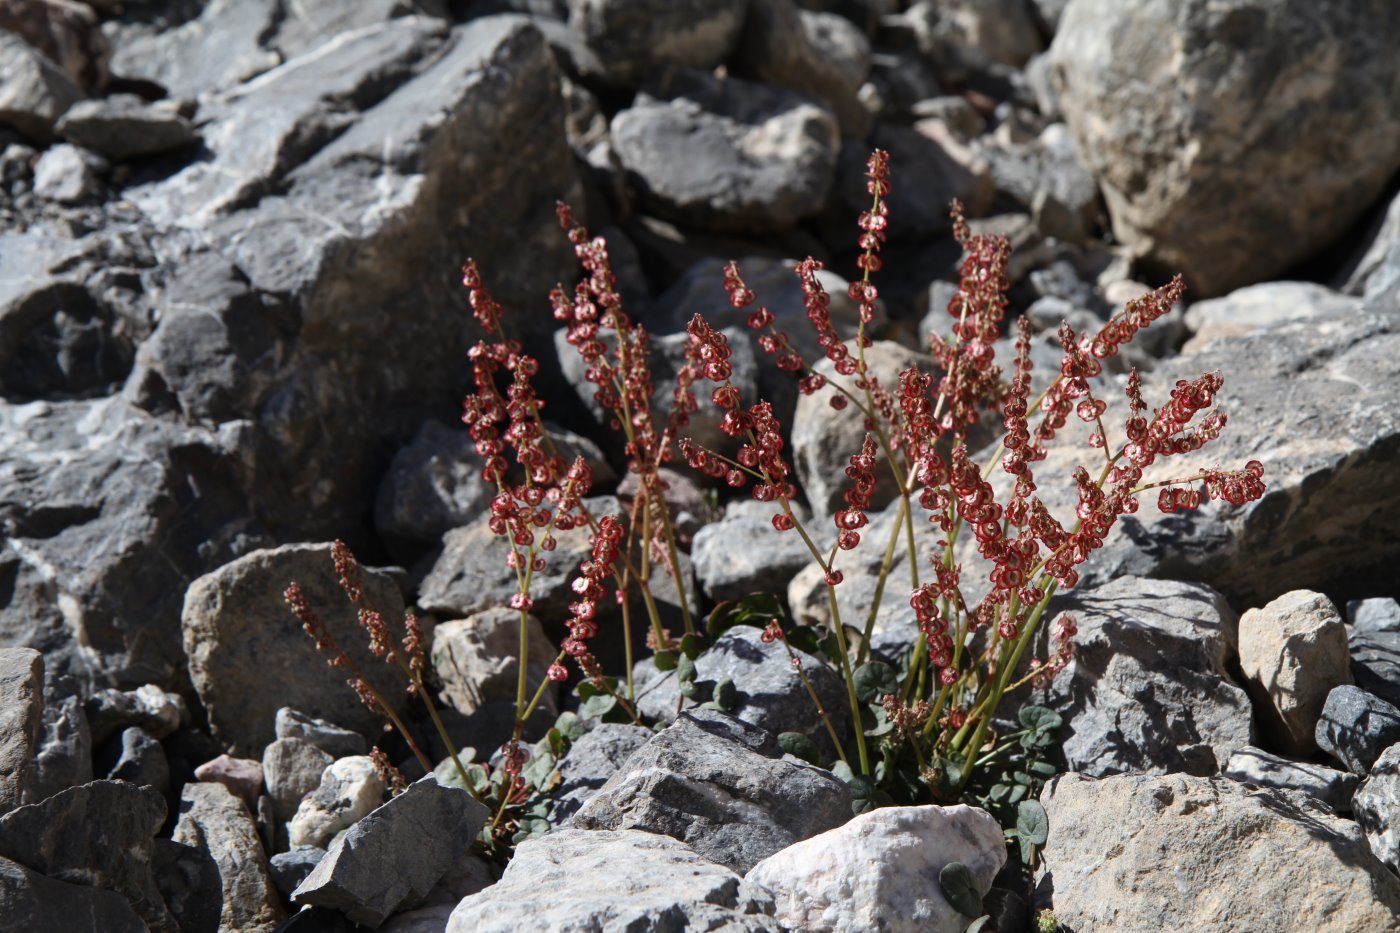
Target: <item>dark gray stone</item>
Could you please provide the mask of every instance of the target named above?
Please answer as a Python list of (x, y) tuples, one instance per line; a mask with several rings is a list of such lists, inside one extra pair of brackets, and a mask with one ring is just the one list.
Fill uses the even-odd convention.
[(451, 529), (467, 524), (482, 512), (496, 492), (481, 479), (482, 462), (475, 452), (474, 443), (462, 425), (448, 426), (436, 421), (427, 421), (418, 431), (411, 442), (397, 451), (379, 488), (375, 504), (375, 527), (381, 534), (415, 542), (435, 542)]
[[(328, 666), (328, 659), (300, 629), (282, 595), (289, 583), (298, 582), (306, 599), (356, 668), (389, 702), (406, 703), (404, 673), (370, 652), (367, 635), (357, 622), (356, 611), (339, 585), (329, 545), (292, 545), (256, 552), (195, 580), (187, 589), (183, 617), (184, 640), (190, 675), (213, 730), (236, 756), (259, 756), (274, 737), (277, 709), (287, 705), (314, 715), (335, 715), (365, 735), (377, 735), (384, 717), (359, 703), (345, 683), (346, 673)], [(389, 574), (365, 568), (362, 573), (366, 599), (379, 610), (397, 639), (402, 639), (404, 607), (398, 586)]]
[(778, 933), (780, 927), (767, 916), (773, 912), (773, 900), (743, 887), (740, 875), (711, 861), (686, 844), (657, 834), (633, 830), (599, 831), (565, 829), (522, 843), (499, 882), (461, 901), (452, 914), (445, 933), (515, 933), (522, 930), (705, 930), (717, 933)]
[(263, 753), (262, 762), (265, 783), (273, 802), (275, 816), (282, 822), (289, 821), (295, 814), (303, 798), (319, 786), (324, 770), (336, 759), (322, 749), (304, 739), (277, 739), (268, 745)]
[(1394, 705), (1400, 706), (1400, 631), (1368, 630), (1354, 629), (1349, 637), (1350, 671), (1355, 685)]
[(49, 878), (11, 860), (0, 857), (0, 913), (8, 927), (17, 931), (62, 931), (66, 933), (146, 933), (148, 926), (133, 910), (126, 898), (114, 892), (82, 884), (71, 884)]
[(1400, 632), (1400, 602), (1387, 597), (1351, 601), (1346, 605), (1347, 619), (1355, 634), (1367, 634)]
[(1258, 786), (1300, 791), (1325, 803), (1337, 814), (1351, 813), (1353, 796), (1359, 780), (1356, 775), (1309, 762), (1287, 759), (1253, 747), (1245, 747), (1232, 755), (1222, 772), (1224, 776), (1241, 782)]
[(168, 693), (154, 685), (146, 685), (134, 690), (124, 691), (109, 688), (96, 692), (84, 702), (83, 707), (93, 745), (100, 745), (129, 727), (137, 727), (158, 740), (163, 740), (177, 731), (189, 715), (184, 701), (178, 694)]
[(684, 712), (673, 726), (643, 744), (574, 816), (572, 826), (592, 830), (640, 829), (682, 840), (705, 857), (735, 871), (744, 871), (785, 846), (843, 824), (851, 816), (849, 790), (828, 771), (782, 759), (775, 739), (764, 730), (711, 710)]
[(1355, 774), (1366, 775), (1385, 749), (1400, 742), (1400, 708), (1358, 687), (1346, 685), (1333, 688), (1328, 694), (1315, 734), (1317, 745)]
[[(1220, 594), (1200, 584), (1126, 578), (1092, 590), (1073, 592), (1058, 608), (1075, 616), (1078, 628), (1073, 661), (1036, 701), (1062, 713), (1067, 724), (1062, 746), (1069, 770), (1096, 777), (1129, 772), (1156, 774), (1182, 772), (1206, 777), (1220, 772), (1233, 752), (1255, 741), (1249, 698), (1227, 672), (1236, 648), (1238, 619)], [(1036, 655), (1046, 657), (1052, 623), (1038, 633)]]
[(0, 857), (12, 859), (53, 879), (107, 889), (122, 894), (150, 928), (161, 933), (176, 933), (178, 926), (161, 898), (153, 873), (153, 842), (166, 816), (166, 805), (158, 792), (117, 781), (99, 780), (60, 792), (39, 803), (19, 808), (0, 818)]
[(40, 652), (27, 648), (8, 647), (0, 649), (0, 817), (18, 807), (35, 793), (34, 757), (39, 748), (44, 708), (44, 660)]
[(431, 775), (415, 783), (350, 828), (344, 835), (336, 839), (319, 863), (291, 895), (296, 903), (336, 908), (357, 923), (377, 928), (391, 913), (420, 904), (453, 863), (462, 858), (491, 815), (488, 809), (464, 790), (438, 784)]
[(78, 698), (70, 696), (59, 701), (46, 704), (43, 713), (43, 733), (34, 759), (34, 778), (30, 798), (25, 802), (36, 803), (72, 786), (90, 782), (93, 778), (92, 757), (93, 748), (86, 715)]
[(271, 857), (269, 865), (270, 872), (279, 891), (289, 899), (295, 890), (327, 854), (325, 849), (313, 846), (297, 846)]
[(220, 929), (248, 930), (269, 933), (286, 917), (268, 871), (267, 858), (252, 819), (245, 805), (221, 783), (191, 783), (182, 790), (179, 818), (172, 837), (174, 841), (206, 852), (216, 862), (221, 893)]
[[(130, 727), (109, 741), (109, 746), (114, 746), (115, 761), (105, 769), (104, 777), (111, 780), (120, 780), (139, 786), (147, 786), (156, 790), (165, 798), (170, 798), (172, 789), (170, 771), (164, 750), (158, 741), (140, 728)], [(109, 751), (106, 757), (113, 757)]]
[[(810, 551), (797, 534), (779, 532), (772, 526), (772, 517), (781, 511), (777, 504), (740, 500), (727, 506), (723, 519), (705, 525), (697, 531), (692, 541), (691, 556), (698, 582), (708, 597), (715, 602), (737, 600), (753, 593), (770, 591), (808, 565), (812, 559)], [(804, 509), (801, 514), (805, 521), (808, 517)]]
[(148, 103), (136, 95), (118, 94), (102, 99), (80, 101), (68, 109), (56, 125), (55, 131), (70, 142), (117, 161), (170, 151), (193, 143), (197, 137), (190, 123), (175, 106), (164, 102)]
[(207, 851), (167, 839), (156, 839), (153, 864), (157, 885), (164, 900), (179, 925), (180, 933), (215, 933), (219, 930), (222, 896), (218, 866)]
[(799, 94), (735, 79), (721, 79), (699, 71), (671, 70), (651, 79), (632, 106), (612, 118), (612, 144), (643, 207), (664, 218), (713, 230), (758, 232), (783, 229), (819, 211), (832, 185), (839, 147), (839, 129), (830, 111)]
[[(827, 755), (836, 756), (831, 739), (784, 646), (779, 642), (763, 644), (760, 629), (739, 625), (724, 634), (696, 660), (697, 682), (712, 685), (726, 679), (732, 681), (736, 690), (733, 717), (774, 734), (786, 731), (800, 732), (814, 741)], [(648, 659), (638, 663), (638, 709), (649, 718), (667, 722), (676, 716), (679, 687), (674, 673), (659, 673)], [(838, 735), (845, 735), (850, 715), (839, 675), (829, 666), (799, 652), (807, 678), (830, 716)]]
[(572, 744), (567, 753), (557, 764), (560, 782), (553, 792), (554, 802), (553, 818), (556, 826), (560, 825), (613, 776), (627, 758), (654, 735), (653, 731), (644, 727), (617, 723), (599, 723)]
[(369, 746), (363, 735), (326, 720), (315, 718), (290, 707), (282, 707), (277, 710), (274, 722), (275, 734), (278, 739), (299, 739), (310, 743), (335, 758), (368, 754)]
[(731, 53), (744, 25), (745, 0), (570, 0), (570, 29), (580, 37), (592, 54), (586, 61), (596, 69), (596, 76), (617, 83), (634, 84), (652, 69), (665, 64), (710, 69), (722, 63)]
[(1394, 870), (1400, 870), (1400, 821), (1395, 817), (1400, 808), (1400, 743), (1386, 749), (1375, 762), (1351, 801), (1354, 817), (1366, 836), (1367, 841), (1376, 857)]
[(73, 80), (56, 65), (14, 33), (0, 31), (0, 71), (7, 77), (0, 91), (0, 123), (12, 125), (36, 142), (45, 143), (52, 139), (54, 123), (71, 105), (82, 97), (82, 93)]

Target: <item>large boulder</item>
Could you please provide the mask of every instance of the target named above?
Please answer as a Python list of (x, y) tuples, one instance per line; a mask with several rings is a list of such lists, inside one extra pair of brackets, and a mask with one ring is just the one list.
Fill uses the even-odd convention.
[(1052, 898), (1055, 921), (1075, 930), (1114, 929), (1125, 933), (1227, 929), (1297, 929), (1345, 931), (1393, 929), (1400, 920), (1400, 882), (1370, 853), (1359, 826), (1326, 811), (1303, 795), (1248, 787), (1225, 778), (1123, 775), (1097, 780), (1069, 773), (1052, 780), (1041, 797), (1050, 822), (1039, 889)]
[(1198, 293), (1213, 296), (1270, 276), (1311, 255), (1340, 235), (1371, 205), (1400, 166), (1400, 116), (1391, 104), (1400, 94), (1400, 59), (1388, 52), (1400, 42), (1400, 8), (1385, 0), (1320, 5), (1302, 0), (1143, 0), (1073, 0), (1065, 10), (1051, 49), (1053, 76), (1061, 107), (1084, 160), (1099, 178), (1118, 240), (1159, 268), (1182, 272)]
[(149, 927), (133, 909), (127, 899), (115, 892), (82, 884), (67, 883), (47, 877), (9, 859), (0, 858), (0, 912), (16, 930), (61, 930), (73, 933), (147, 933)]
[(75, 82), (56, 65), (18, 36), (8, 31), (0, 31), (0, 71), (6, 78), (0, 90), (0, 123), (13, 126), (35, 141), (42, 143), (52, 140), (54, 124), (71, 105), (82, 97), (82, 93)]

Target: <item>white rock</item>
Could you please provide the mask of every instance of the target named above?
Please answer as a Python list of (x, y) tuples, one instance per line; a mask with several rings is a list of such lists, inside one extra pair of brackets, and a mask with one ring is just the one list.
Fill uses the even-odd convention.
[(1007, 856), (1001, 827), (986, 811), (964, 805), (885, 808), (863, 814), (840, 827), (795, 844), (758, 863), (745, 877), (746, 883), (758, 885), (773, 895), (777, 906), (775, 919), (784, 926), (814, 933), (855, 933), (877, 929), (886, 933), (961, 933), (973, 918), (961, 916), (945, 899), (936, 879), (950, 861), (966, 863), (984, 896)]
[(386, 785), (376, 772), (369, 756), (353, 756), (338, 760), (325, 769), (319, 787), (302, 801), (289, 826), (289, 840), (292, 847), (307, 845), (327, 848), (337, 834), (346, 829), (381, 805)]

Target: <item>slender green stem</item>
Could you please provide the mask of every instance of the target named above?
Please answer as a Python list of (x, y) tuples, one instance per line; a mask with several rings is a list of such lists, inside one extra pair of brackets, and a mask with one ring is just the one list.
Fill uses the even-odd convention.
[(838, 643), (842, 669), (852, 716), (852, 724), (856, 739), (862, 775), (870, 775), (870, 769), (863, 727), (860, 716), (860, 706), (856, 692), (848, 647), (836, 600), (835, 588), (828, 583), (827, 591), (830, 608), (834, 622), (833, 625)]

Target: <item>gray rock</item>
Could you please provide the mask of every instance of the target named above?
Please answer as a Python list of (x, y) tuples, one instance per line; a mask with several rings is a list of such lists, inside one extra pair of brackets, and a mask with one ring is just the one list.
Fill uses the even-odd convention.
[(133, 690), (123, 691), (109, 688), (95, 693), (84, 702), (83, 708), (94, 745), (101, 745), (110, 737), (130, 727), (138, 727), (159, 741), (173, 734), (190, 717), (184, 699), (177, 694), (167, 692), (152, 683)]
[(302, 800), (289, 826), (289, 840), (292, 847), (309, 845), (327, 849), (339, 834), (380, 806), (386, 787), (368, 756), (355, 756), (338, 760), (326, 768), (315, 791)]
[(1364, 833), (1371, 850), (1378, 859), (1394, 870), (1400, 870), (1400, 821), (1395, 818), (1400, 802), (1400, 744), (1393, 744), (1380, 755), (1357, 791), (1352, 802), (1354, 817)]
[(295, 815), (302, 799), (320, 785), (322, 773), (336, 760), (329, 754), (306, 739), (277, 739), (268, 745), (263, 753), (262, 764), (266, 786), (273, 801), (275, 816), (282, 821), (288, 821)]
[[(730, 679), (736, 689), (733, 717), (774, 734), (786, 731), (800, 732), (813, 740), (826, 755), (836, 756), (831, 739), (784, 646), (779, 642), (764, 644), (759, 629), (739, 625), (724, 634), (696, 660), (697, 682), (712, 685)], [(658, 672), (648, 659), (638, 663), (638, 708), (647, 718), (670, 722), (676, 715), (679, 695), (675, 674)], [(839, 736), (845, 736), (850, 714), (839, 675), (830, 666), (798, 652), (808, 679), (828, 713)]]
[(819, 210), (831, 187), (839, 148), (839, 128), (829, 111), (799, 94), (735, 79), (721, 79), (699, 71), (672, 70), (650, 81), (631, 107), (614, 116), (611, 127), (613, 146), (643, 207), (661, 217), (712, 230), (757, 232), (783, 229)]
[(100, 177), (103, 167), (93, 156), (75, 146), (63, 143), (49, 147), (40, 157), (34, 168), (33, 191), (37, 197), (65, 205), (72, 205), (97, 198), (102, 194), (104, 186)]
[(124, 897), (114, 892), (83, 884), (71, 884), (49, 878), (9, 859), (0, 857), (0, 913), (15, 930), (61, 930), (67, 933), (145, 933), (149, 928)]
[(207, 851), (167, 839), (156, 839), (153, 863), (157, 885), (164, 900), (178, 924), (180, 933), (218, 933), (220, 920), (222, 895), (218, 865)]
[(1385, 631), (1353, 629), (1348, 641), (1350, 654), (1350, 671), (1353, 682), (1359, 687), (1393, 704), (1400, 704), (1400, 631)]
[[(739, 875), (708, 860), (687, 845), (664, 836), (634, 830), (592, 831), (565, 829), (523, 842), (498, 883), (460, 902), (448, 922), (447, 933), (513, 933), (524, 929), (573, 931), (610, 929), (645, 931), (672, 929), (721, 930), (725, 933), (776, 933), (781, 927), (768, 916), (773, 904), (742, 889)], [(550, 897), (537, 896), (541, 890), (549, 890)], [(606, 885), (597, 883), (602, 876), (610, 879)]]
[(163, 798), (170, 799), (172, 792), (170, 768), (163, 748), (157, 740), (140, 728), (130, 727), (123, 731), (119, 737), (110, 740), (109, 744), (119, 746), (115, 763), (105, 771), (104, 778), (123, 781), (139, 786), (148, 786), (158, 791)]
[(1316, 725), (1315, 738), (1316, 744), (1355, 774), (1366, 775), (1384, 750), (1400, 741), (1400, 708), (1355, 686), (1343, 685), (1332, 689), (1327, 696)]
[[(515, 701), (519, 678), (520, 612), (507, 608), (497, 608), (478, 613), (465, 619), (442, 622), (433, 631), (429, 659), (442, 689), (439, 695), (449, 705), (463, 714), (470, 714), (491, 701)], [(558, 651), (548, 640), (537, 618), (529, 615), (526, 684), (527, 697), (535, 695)], [(551, 685), (545, 689), (540, 708), (551, 716), (557, 713), (556, 689)]]
[(1370, 238), (1361, 255), (1350, 265), (1344, 282), (1340, 283), (1341, 290), (1352, 295), (1376, 296), (1382, 294), (1400, 280), (1400, 194), (1392, 199), (1383, 216), (1370, 233)]
[(1263, 734), (1285, 753), (1306, 755), (1318, 748), (1313, 736), (1332, 688), (1351, 684), (1347, 635), (1341, 617), (1327, 596), (1307, 590), (1292, 590), (1261, 608), (1247, 610), (1239, 620), (1239, 651), (1242, 673), (1259, 717)]
[(975, 0), (948, 0), (935, 4), (939, 17), (939, 30), (947, 39), (969, 47), (988, 60), (1019, 68), (1042, 48), (1042, 41), (1034, 19), (1031, 4), (1022, 0), (994, 0), (990, 2)]
[(410, 785), (407, 789), (357, 823), (331, 845), (324, 858), (292, 894), (294, 902), (338, 909), (356, 923), (376, 928), (392, 913), (419, 905), (454, 862), (462, 858), (491, 815), (488, 808), (462, 789), (439, 785), (431, 775)]
[(106, 88), (110, 76), (106, 66), (112, 50), (99, 26), (99, 18), (87, 4), (53, 2), (49, 0), (10, 0), (0, 11), (0, 30), (18, 35), (49, 61), (56, 65), (84, 91), (101, 92)]
[(260, 760), (237, 758), (223, 754), (199, 765), (194, 771), (196, 779), (202, 782), (216, 782), (222, 784), (245, 803), (251, 813), (261, 814), (259, 804), (264, 782), (264, 777)]
[(5, 77), (0, 94), (0, 122), (14, 126), (35, 142), (46, 143), (52, 139), (54, 123), (71, 105), (82, 97), (82, 93), (73, 80), (51, 61), (14, 33), (0, 31), (0, 71)]
[(613, 82), (635, 85), (649, 70), (661, 65), (676, 65), (708, 69), (723, 63), (733, 49), (744, 24), (746, 1), (736, 0), (569, 0), (571, 28), (593, 54), (590, 60), (601, 73), (597, 75)]
[(0, 818), (0, 857), (12, 859), (53, 879), (107, 889), (122, 894), (152, 930), (174, 933), (178, 928), (159, 894), (153, 872), (153, 839), (165, 819), (166, 805), (157, 791), (116, 781), (96, 781), (61, 792), (39, 803), (17, 809)]
[[(273, 738), (276, 711), (287, 704), (312, 715), (335, 715), (365, 735), (378, 734), (383, 717), (358, 703), (345, 683), (347, 673), (328, 666), (329, 659), (317, 650), (313, 639), (297, 632), (297, 623), (282, 595), (289, 582), (298, 582), (307, 600), (362, 676), (390, 702), (404, 703), (406, 679), (400, 670), (370, 653), (367, 636), (356, 620), (355, 611), (338, 584), (329, 544), (305, 544), (258, 551), (195, 580), (187, 590), (182, 622), (190, 675), (214, 731), (237, 755), (258, 755)], [(362, 574), (367, 600), (379, 609), (397, 639), (402, 637), (403, 601), (395, 581), (385, 573), (365, 569)]]
[(129, 30), (116, 41), (110, 68), (114, 74), (152, 81), (164, 87), (171, 98), (194, 98), (202, 94), (232, 86), (279, 65), (282, 56), (263, 45), (263, 40), (278, 24), (280, 5), (273, 0), (213, 0), (201, 8), (199, 16), (170, 29)]
[(1117, 239), (1161, 269), (1181, 270), (1198, 295), (1211, 296), (1272, 276), (1337, 238), (1372, 204), (1400, 165), (1400, 121), (1389, 104), (1400, 92), (1400, 62), (1379, 52), (1400, 42), (1400, 11), (1382, 0), (1348, 5), (1319, 21), (1315, 7), (1294, 4), (1262, 5), (1242, 0), (1222, 4), (1163, 0), (1133, 4), (1097, 0), (1068, 5), (1051, 49), (1061, 105), (1082, 154), (1101, 182)]
[(781, 759), (775, 740), (766, 731), (717, 712), (699, 710), (681, 714), (676, 723), (641, 747), (574, 816), (572, 826), (591, 830), (640, 829), (682, 840), (706, 858), (739, 872), (788, 845), (844, 823), (851, 816), (849, 792), (843, 783), (825, 770)]
[(415, 16), (446, 17), (446, 4), (440, 0), (366, 0), (349, 5), (330, 0), (302, 0), (294, 6), (282, 8), (277, 31), (268, 43), (287, 60), (323, 46), (344, 33), (372, 26), (402, 17)]
[(208, 852), (217, 865), (222, 895), (219, 929), (247, 930), (251, 933), (270, 933), (286, 916), (268, 871), (267, 859), (247, 807), (223, 785), (216, 783), (190, 783), (183, 788), (180, 806), (181, 814), (172, 837), (174, 841)]
[[(1250, 699), (1227, 672), (1235, 651), (1237, 618), (1219, 593), (1199, 584), (1125, 578), (1099, 588), (1073, 594), (1060, 608), (1075, 615), (1078, 627), (1073, 661), (1051, 686), (1042, 703), (1063, 713), (1068, 731), (1062, 746), (1069, 769), (1094, 778), (1121, 772), (1217, 774), (1235, 750), (1254, 742)], [(1040, 657), (1047, 651), (1049, 625), (1038, 635)]]
[(1194, 353), (1225, 337), (1268, 333), (1282, 323), (1306, 321), (1316, 317), (1329, 317), (1357, 307), (1360, 300), (1337, 293), (1316, 283), (1304, 282), (1269, 282), (1237, 289), (1224, 296), (1194, 303), (1186, 311), (1184, 323), (1193, 336), (1182, 349), (1182, 353)]
[[(770, 519), (781, 510), (776, 504), (740, 500), (729, 504), (721, 521), (709, 523), (698, 530), (692, 542), (691, 553), (697, 580), (707, 596), (715, 602), (737, 600), (756, 592), (772, 591), (782, 581), (790, 579), (813, 559), (810, 552), (797, 534), (778, 532)], [(805, 522), (811, 519), (804, 508), (800, 513)]]
[(730, 61), (734, 75), (789, 89), (821, 99), (836, 116), (846, 137), (863, 138), (869, 131), (873, 119), (856, 95), (870, 70), (870, 40), (852, 23), (839, 15), (802, 10), (793, 0), (751, 0), (738, 48)]
[(278, 739), (299, 739), (308, 742), (335, 758), (368, 754), (369, 744), (361, 734), (322, 719), (315, 718), (290, 707), (278, 708), (274, 722), (275, 733)]
[(1323, 802), (1335, 812), (1341, 814), (1351, 813), (1352, 797), (1359, 781), (1356, 775), (1309, 762), (1286, 759), (1257, 748), (1247, 746), (1233, 754), (1222, 772), (1224, 776), (1244, 783), (1262, 787), (1301, 791)]
[(326, 850), (315, 846), (296, 846), (289, 850), (272, 856), (269, 863), (269, 870), (278, 889), (285, 897), (290, 898), (294, 890), (299, 886), (326, 855)]
[(560, 780), (554, 791), (553, 817), (556, 826), (561, 825), (611, 778), (630, 756), (654, 735), (653, 731), (644, 727), (618, 723), (598, 723), (572, 744), (556, 767)]
[(1353, 628), (1353, 634), (1371, 634), (1400, 632), (1400, 602), (1388, 597), (1350, 601), (1346, 606), (1347, 621)]
[(970, 870), (978, 896), (984, 898), (1007, 857), (1002, 829), (988, 812), (967, 805), (882, 808), (859, 815), (842, 826), (797, 843), (761, 861), (745, 875), (745, 882), (772, 895), (776, 905), (774, 919), (789, 929), (839, 931), (880, 930), (884, 933), (962, 933), (969, 921), (948, 901), (936, 879), (948, 863), (959, 862)]
[(436, 542), (449, 530), (469, 523), (486, 508), (496, 490), (481, 479), (482, 462), (474, 451), (474, 443), (462, 426), (446, 426), (436, 421), (427, 421), (410, 442), (396, 453), (379, 487), (375, 504), (375, 527), (381, 534), (415, 542)]
[(116, 161), (171, 151), (193, 143), (197, 137), (190, 123), (176, 107), (164, 102), (148, 103), (135, 95), (117, 94), (103, 99), (80, 101), (69, 108), (55, 126), (55, 131), (70, 142)]
[(82, 704), (77, 698), (69, 696), (60, 701), (46, 704), (43, 713), (43, 733), (35, 753), (33, 780), (30, 795), (25, 802), (34, 803), (41, 801), (67, 788), (93, 780), (91, 735)]
[[(1400, 918), (1400, 882), (1367, 851), (1361, 831), (1354, 823), (1328, 813), (1305, 795), (1251, 788), (1223, 778), (1121, 775), (1098, 781), (1070, 773), (1052, 780), (1041, 797), (1049, 818), (1049, 839), (1042, 852), (1041, 890), (1052, 890), (1055, 921), (1077, 930), (1184, 931), (1233, 926), (1262, 929), (1298, 927), (1335, 932), (1391, 928)], [(1128, 889), (1120, 879), (1130, 870), (1136, 882)], [(1317, 881), (1298, 885), (1301, 877)]]
[(24, 803), (35, 791), (34, 757), (39, 749), (44, 709), (44, 660), (40, 652), (28, 648), (0, 647), (0, 817)]
[(1068, 128), (1062, 123), (1053, 123), (1032, 140), (1022, 143), (1003, 141), (991, 136), (986, 138), (975, 148), (991, 162), (991, 172), (999, 191), (1007, 195), (1023, 208), (1032, 210), (1042, 233), (1075, 243), (1085, 243), (1097, 224), (1100, 212), (1098, 183), (1076, 155)]

